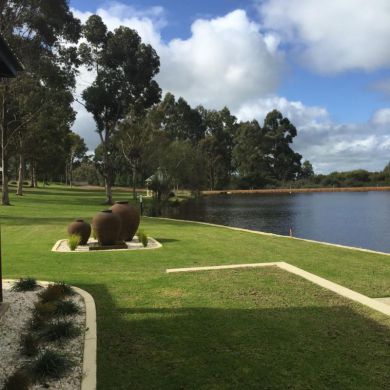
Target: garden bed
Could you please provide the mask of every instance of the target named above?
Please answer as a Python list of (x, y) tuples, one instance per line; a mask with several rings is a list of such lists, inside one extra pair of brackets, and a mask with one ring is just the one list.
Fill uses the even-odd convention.
[(98, 245), (98, 240), (91, 238), (89, 239), (87, 245), (78, 245), (74, 251), (71, 250), (68, 244), (68, 239), (62, 239), (57, 241), (53, 247), (51, 251), (58, 252), (90, 252), (95, 252), (99, 250), (110, 251), (121, 251), (136, 250), (159, 249), (163, 245), (152, 237), (148, 237), (148, 243), (146, 247), (144, 247), (137, 237), (134, 237), (132, 241), (124, 242), (124, 246), (115, 246), (103, 247)]
[[(22, 370), (27, 373), (30, 378), (34, 377), (32, 368), (44, 353), (49, 350), (64, 356), (70, 365), (58, 379), (51, 378), (50, 376), (32, 380), (33, 384), (30, 388), (34, 390), (47, 389), (75, 390), (80, 389), (83, 373), (83, 359), (85, 328), (85, 305), (84, 300), (77, 292), (65, 297), (63, 301), (70, 302), (78, 308), (77, 313), (67, 316), (66, 320), (71, 322), (77, 332), (73, 338), (60, 338), (54, 341), (46, 340), (42, 330), (32, 330), (31, 324), (37, 304), (41, 300), (40, 295), (45, 289), (41, 284), (33, 291), (13, 291), (11, 282), (7, 280), (4, 284), (4, 301), (9, 304), (9, 308), (0, 319), (0, 348), (1, 352), (0, 379), (0, 388), (2, 389), (8, 378), (18, 371)], [(35, 336), (39, 339), (36, 346), (36, 352), (30, 355), (25, 352), (25, 344), (21, 342), (24, 335)], [(48, 320), (48, 323), (64, 321), (65, 316)]]

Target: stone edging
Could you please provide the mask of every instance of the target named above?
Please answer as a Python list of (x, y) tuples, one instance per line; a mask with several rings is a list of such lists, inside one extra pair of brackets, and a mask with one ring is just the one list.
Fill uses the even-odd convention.
[(122, 251), (147, 250), (153, 250), (158, 249), (162, 247), (161, 243), (155, 239), (151, 237), (148, 237), (148, 238), (154, 246), (140, 247), (133, 248), (129, 247), (124, 249), (116, 249), (94, 250), (74, 250), (76, 251), (67, 250), (69, 251), (59, 250), (59, 248), (64, 241), (67, 241), (67, 239), (61, 239), (57, 241), (54, 245), (51, 250), (52, 252), (67, 253), (101, 253), (103, 252)]
[(192, 223), (204, 225), (209, 226), (222, 228), (249, 233), (274, 237), (277, 237), (286, 239), (290, 239), (312, 243), (335, 247), (340, 248), (354, 250), (363, 252), (383, 255), (390, 256), (390, 253), (383, 252), (362, 248), (349, 246), (314, 240), (288, 236), (260, 231), (253, 230), (242, 228), (234, 227), (223, 225), (215, 224), (199, 221), (185, 220), (169, 218), (161, 217), (150, 217), (144, 216), (143, 218), (157, 219), (178, 222)]
[(166, 273), (195, 272), (200, 271), (229, 269), (246, 268), (251, 268), (275, 266), (286, 271), (297, 275), (319, 286), (329, 290), (339, 295), (364, 305), (383, 314), (390, 316), (390, 306), (384, 303), (371, 298), (328, 280), (289, 264), (285, 262), (271, 262), (269, 263), (262, 263), (242, 264), (230, 265), (214, 266), (198, 267), (182, 268), (166, 269)]
[[(93, 297), (86, 291), (74, 286), (70, 286), (83, 298), (85, 305), (85, 329), (84, 340), (83, 363), (83, 367), (82, 369), (83, 375), (81, 379), (81, 390), (96, 390), (97, 376), (97, 367), (96, 363), (97, 349), (97, 338), (96, 315), (96, 309)], [(36, 282), (44, 287), (54, 282), (40, 281)], [(15, 282), (15, 279), (2, 279), (6, 282)]]

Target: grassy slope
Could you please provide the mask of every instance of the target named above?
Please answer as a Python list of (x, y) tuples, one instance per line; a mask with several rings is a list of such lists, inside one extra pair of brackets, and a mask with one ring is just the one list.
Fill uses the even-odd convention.
[[(34, 276), (45, 280), (63, 280), (91, 291), (96, 301), (98, 312), (98, 381), (100, 389), (157, 388), (235, 388), (239, 387), (266, 388), (384, 388), (388, 380), (388, 365), (389, 319), (361, 306), (347, 301), (296, 277), (275, 269), (210, 272), (196, 274), (166, 275), (164, 269), (175, 267), (270, 261), (285, 261), (370, 296), (390, 296), (390, 257), (354, 251), (280, 238), (261, 236), (201, 225), (145, 218), (141, 224), (148, 233), (162, 242), (164, 247), (156, 251), (61, 254), (48, 251), (56, 240), (66, 236), (66, 225), (75, 217), (90, 218), (103, 207), (98, 204), (103, 200), (102, 192), (52, 187), (30, 191), (21, 199), (12, 199), (14, 206), (0, 209), (3, 228), (4, 273), (6, 277)], [(116, 199), (127, 199), (130, 194), (117, 194)]]

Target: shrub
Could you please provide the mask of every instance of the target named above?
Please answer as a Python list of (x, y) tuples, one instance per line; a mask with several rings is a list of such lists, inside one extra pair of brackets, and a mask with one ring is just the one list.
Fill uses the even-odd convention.
[(26, 356), (36, 356), (39, 350), (38, 345), (39, 347), (39, 340), (34, 335), (28, 334), (23, 334), (21, 337), (22, 354)]
[(63, 298), (64, 296), (64, 292), (62, 286), (63, 285), (55, 284), (51, 284), (46, 287), (43, 291), (39, 293), (39, 296), (43, 303), (57, 301)]
[(91, 234), (92, 238), (96, 240), (97, 238), (95, 229), (92, 229)]
[(137, 235), (140, 242), (141, 242), (144, 247), (147, 247), (148, 243), (148, 237), (146, 233), (142, 230), (138, 230)]
[(74, 234), (73, 234), (69, 236), (68, 241), (69, 248), (73, 251), (77, 248), (81, 241), (81, 239), (80, 235)]
[(32, 381), (26, 370), (20, 369), (13, 374), (6, 380), (4, 385), (3, 390), (27, 390), (30, 388)]
[(41, 317), (37, 315), (34, 315), (32, 319), (31, 319), (29, 323), (28, 328), (33, 331), (38, 331), (44, 328), (45, 324), (45, 320)]
[(59, 283), (55, 283), (54, 286), (57, 286), (61, 289), (64, 296), (70, 296), (75, 295), (75, 292), (73, 288), (65, 283), (66, 282), (57, 282)]
[(54, 341), (62, 339), (68, 339), (76, 337), (80, 334), (80, 330), (74, 326), (71, 321), (58, 321), (51, 323), (47, 324), (45, 328), (40, 332), (42, 338), (48, 341)]
[(32, 364), (32, 371), (34, 376), (37, 380), (41, 380), (47, 378), (53, 378), (57, 379), (61, 377), (72, 365), (71, 361), (61, 354), (57, 352), (50, 350), (45, 350), (44, 352), (40, 353), (36, 360)]
[(32, 291), (36, 290), (39, 286), (37, 283), (36, 279), (32, 278), (21, 278), (13, 284), (12, 289), (12, 291), (21, 292), (28, 291)]
[(48, 318), (55, 314), (56, 309), (56, 305), (54, 303), (50, 302), (38, 302), (34, 303), (34, 315), (43, 318)]
[(80, 310), (79, 306), (72, 301), (58, 301), (56, 305), (55, 314), (58, 315), (64, 316), (77, 314), (81, 311)]

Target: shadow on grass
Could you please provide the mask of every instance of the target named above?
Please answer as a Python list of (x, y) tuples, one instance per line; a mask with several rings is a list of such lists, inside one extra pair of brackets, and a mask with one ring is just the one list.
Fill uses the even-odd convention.
[(164, 243), (180, 242), (180, 240), (168, 238), (162, 238), (156, 237), (158, 238), (154, 238), (159, 242), (163, 244)]
[[(23, 217), (7, 215), (8, 216), (2, 216), (1, 219), (2, 223), (10, 226), (15, 225), (19, 226), (26, 225), (24, 226), (31, 225), (55, 225), (62, 224), (66, 228), (67, 225), (72, 222), (77, 218), (82, 218), (82, 216), (68, 217), (37, 217), (33, 216), (29, 217)], [(89, 218), (84, 218), (87, 220)]]
[(97, 305), (98, 337), (98, 389), (309, 389), (385, 389), (389, 383), (389, 368), (390, 361), (388, 346), (390, 335), (389, 329), (345, 306), (253, 309), (198, 307), (157, 308), (153, 307), (118, 307), (103, 285), (86, 285), (80, 286), (93, 294)]

